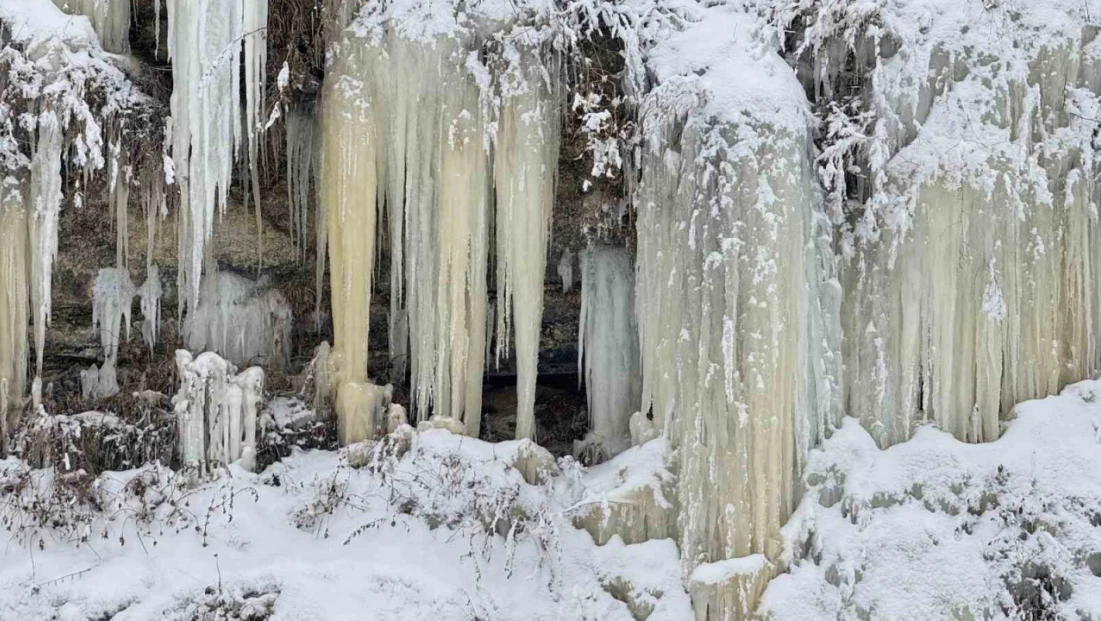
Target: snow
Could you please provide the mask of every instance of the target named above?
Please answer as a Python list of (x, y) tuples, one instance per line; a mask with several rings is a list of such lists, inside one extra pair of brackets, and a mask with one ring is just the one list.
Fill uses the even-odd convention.
[[(587, 479), (561, 475), (538, 487), (526, 483), (512, 463), (520, 443), (489, 444), (437, 430), (413, 435), (409, 452), (395, 458), (379, 453), (364, 468), (351, 468), (343, 454), (322, 451), (298, 452), (258, 475), (232, 468), (190, 488), (168, 470), (157, 466), (101, 475), (91, 489), (107, 510), (72, 528), (74, 538), (46, 534), (40, 549), (34, 534), (25, 539), (33, 548), (13, 543), (0, 552), (0, 617), (27, 619), (112, 617), (116, 619), (193, 618), (201, 606), (270, 607), (272, 620), (408, 619), (411, 614), (443, 619), (633, 621), (629, 606), (649, 611), (649, 621), (682, 621), (690, 616), (688, 597), (681, 586), (675, 544), (667, 539), (626, 546), (618, 537), (598, 547), (587, 533), (570, 525), (566, 510)], [(28, 475), (17, 461), (0, 462), (0, 482)]]
[(1026, 590), (1017, 585), (1048, 571), (1067, 598), (1050, 600), (1048, 610), (1060, 618), (1096, 618), (1101, 612), (1101, 579), (1091, 561), (1101, 549), (1101, 535), (1096, 526), (1101, 504), (1101, 432), (1101, 381), (1085, 381), (1066, 387), (1059, 396), (1022, 403), (1015, 408), (1015, 419), (998, 441), (976, 445), (966, 444), (931, 426), (921, 427), (910, 440), (882, 451), (855, 419), (847, 418), (833, 437), (812, 453), (804, 478), (808, 491), (791, 521), (784, 528), (784, 559), (791, 571), (774, 579), (764, 594), (761, 611), (775, 621), (862, 616), (867, 619), (940, 619), (966, 613), (985, 619), (1016, 619), (1029, 612), (1022, 604)]

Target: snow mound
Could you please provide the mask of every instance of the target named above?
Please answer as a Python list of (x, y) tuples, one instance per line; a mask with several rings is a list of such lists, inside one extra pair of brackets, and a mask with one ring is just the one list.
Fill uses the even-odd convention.
[(784, 561), (791, 571), (772, 580), (763, 596), (761, 613), (773, 621), (837, 618), (908, 619), (980, 618), (984, 619), (1101, 618), (1101, 463), (1101, 380), (1070, 385), (1059, 396), (1018, 404), (1014, 421), (999, 441), (977, 445), (965, 444), (932, 427), (923, 427), (908, 441), (883, 451), (852, 417), (818, 450), (812, 452), (804, 480), (808, 491), (792, 519), (785, 527)]

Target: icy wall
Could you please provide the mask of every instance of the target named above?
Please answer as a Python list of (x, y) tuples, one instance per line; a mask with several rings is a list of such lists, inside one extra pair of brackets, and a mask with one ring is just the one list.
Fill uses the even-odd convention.
[[(752, 598), (739, 596), (768, 576), (780, 547), (779, 531), (796, 501), (798, 473), (807, 449), (819, 440), (836, 418), (836, 313), (821, 305), (819, 291), (835, 289), (830, 255), (818, 256), (821, 214), (808, 151), (809, 112), (797, 80), (776, 53), (753, 49), (754, 18), (736, 9), (719, 6), (697, 12), (694, 26), (665, 40), (652, 51), (651, 64), (660, 84), (644, 98), (640, 114), (647, 143), (642, 155), (642, 179), (638, 194), (638, 314), (643, 365), (643, 410), (650, 404), (656, 425), (666, 431), (679, 479), (680, 549), (692, 585), (698, 583), (700, 618), (743, 618), (754, 608)], [(731, 573), (714, 563), (756, 554), (765, 556), (736, 565), (753, 571)]]
[(830, 205), (843, 253), (845, 412), (858, 417), (882, 447), (909, 438), (918, 425), (934, 422), (963, 441), (980, 442), (998, 438), (1001, 418), (1018, 402), (1049, 394), (1098, 370), (1099, 263), (1095, 157), (1101, 72), (1095, 2), (963, 2), (853, 3), (828, 9), (796, 2), (780, 13), (782, 23), (797, 15), (808, 22), (802, 45), (808, 91), (815, 94), (829, 124), (823, 157), (831, 171), (824, 180), (835, 189), (848, 187), (847, 198)]
[[(581, 269), (583, 364), (593, 429), (612, 451), (661, 432), (677, 498), (661, 511), (678, 516), (659, 530), (676, 535), (698, 618), (746, 618), (770, 575), (781, 569), (779, 530), (799, 498), (806, 454), (852, 413), (882, 447), (903, 441), (929, 421), (967, 442), (994, 440), (1013, 405), (1098, 371), (1098, 225), (1094, 187), (1101, 79), (1097, 0), (960, 2), (956, 0), (697, 2), (693, 0), (578, 2), (563, 13), (550, 1), (464, 3), (331, 2), (328, 61), (320, 102), (282, 101), (292, 255), (301, 260), (314, 225), (319, 284), (328, 270), (335, 349), (318, 364), (319, 402), (334, 403), (344, 444), (375, 435), (395, 390), (368, 378), (371, 294), (388, 288), (390, 374), (410, 379), (410, 409), (417, 420), (477, 435), (481, 427), (483, 370), (515, 348), (518, 377), (517, 436), (534, 435), (534, 392), (550, 233), (567, 100), (584, 23), (603, 23), (625, 66), (621, 87), (632, 129), (600, 146), (622, 173), (635, 234), (626, 247), (589, 256)], [(33, 332), (39, 370), (50, 307), (63, 155), (71, 155), (74, 172), (108, 166), (118, 228), (116, 269), (127, 268), (126, 218), (131, 182), (142, 187), (150, 241), (167, 193), (180, 192), (178, 293), (188, 304), (183, 334), (190, 348), (222, 352), (179, 361), (190, 386), (177, 401), (189, 461), (231, 461), (244, 455), (249, 415), (235, 409), (226, 427), (210, 428), (220, 409), (199, 404), (212, 380), (230, 408), (258, 387), (233, 389), (231, 363), (282, 364), (289, 357), (290, 309), (274, 292), (215, 268), (208, 245), (237, 165), (255, 198), (264, 98), (263, 0), (168, 0), (174, 90), (164, 170), (128, 161), (107, 119), (125, 107), (124, 81), (101, 57), (92, 19), (66, 17), (47, 1), (13, 0), (0, 4), (0, 19), (25, 27), (0, 84), (0, 292), (0, 412), (24, 399)], [(96, 298), (106, 346), (117, 342), (131, 286)], [(146, 343), (157, 340), (159, 280), (150, 257), (142, 299)], [(90, 75), (113, 85), (106, 109), (92, 111), (81, 92)], [(573, 286), (573, 254), (556, 252), (563, 289)]]
[(131, 0), (53, 0), (55, 5), (67, 13), (88, 16), (102, 46), (106, 51), (119, 54), (125, 54), (130, 52), (129, 37), (131, 4)]

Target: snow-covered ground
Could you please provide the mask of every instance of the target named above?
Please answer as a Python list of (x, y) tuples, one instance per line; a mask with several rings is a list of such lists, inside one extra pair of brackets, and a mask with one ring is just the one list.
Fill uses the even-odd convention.
[[(102, 475), (86, 491), (83, 506), (100, 505), (98, 510), (72, 506), (60, 495), (35, 506), (33, 488), (48, 488), (50, 472), (29, 472), (17, 461), (0, 462), (0, 482), (6, 502), (2, 512), (11, 536), (0, 554), (0, 619), (128, 620), (167, 619), (351, 619), (518, 620), (551, 619), (632, 620), (629, 608), (649, 610), (652, 621), (689, 619), (688, 596), (682, 588), (676, 546), (670, 538), (625, 546), (619, 537), (597, 547), (588, 533), (573, 526), (572, 515), (607, 494), (613, 499), (623, 485), (650, 485), (646, 473), (662, 470), (660, 444), (627, 451), (622, 458), (586, 472), (568, 459), (546, 477), (530, 466), (525, 474), (539, 485), (528, 484), (516, 464), (526, 445), (516, 442), (490, 444), (437, 429), (416, 433), (409, 428), (368, 451), (361, 445), (341, 452), (301, 451), (255, 475), (234, 467), (216, 479), (188, 487), (185, 476), (155, 467)], [(404, 436), (412, 446), (401, 458), (394, 456)], [(42, 526), (35, 516), (57, 519), (59, 526)]]
[[(60, 487), (49, 497), (51, 471), (29, 471), (15, 459), (0, 462), (3, 523), (10, 536), (0, 556), (0, 619), (344, 619), (623, 620), (678, 621), (692, 618), (672, 538), (627, 545), (616, 535), (602, 547), (574, 523), (595, 504), (631, 502), (647, 487), (660, 502), (671, 475), (662, 467), (663, 444), (659, 439), (587, 471), (571, 460), (530, 461), (527, 442), (486, 443), (435, 429), (415, 433), (407, 427), (382, 442), (337, 452), (301, 451), (255, 475), (234, 467), (212, 480), (190, 485), (186, 476), (153, 466)], [(770, 582), (760, 611), (774, 621), (828, 619), (1100, 619), (1101, 608), (1101, 380), (1071, 385), (1058, 397), (1023, 403), (1000, 441), (968, 445), (928, 426), (909, 441), (883, 451), (852, 418), (810, 457), (805, 498), (784, 532), (788, 572)], [(292, 421), (310, 413), (295, 402), (279, 398), (271, 416)]]
[(762, 602), (772, 621), (830, 619), (1101, 619), (1101, 381), (1086, 381), (1067, 387), (1060, 395), (1018, 405), (1015, 419), (998, 441), (984, 444), (965, 444), (931, 427), (922, 428), (910, 441), (880, 451), (869, 434), (851, 418), (812, 457), (805, 478), (810, 488), (797, 512), (785, 528), (788, 556), (797, 558), (790, 573), (772, 580)]

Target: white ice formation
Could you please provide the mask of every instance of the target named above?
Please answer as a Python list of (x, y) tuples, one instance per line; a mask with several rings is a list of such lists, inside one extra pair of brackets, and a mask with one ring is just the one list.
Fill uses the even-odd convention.
[(515, 332), (519, 398), (518, 437), (534, 434), (534, 393), (546, 252), (558, 148), (558, 95), (554, 69), (523, 36), (510, 41), (491, 68), (478, 57), (483, 35), (463, 18), (402, 5), (364, 13), (343, 33), (330, 66), (322, 101), (322, 203), (328, 223), (335, 347), (341, 358), (340, 385), (367, 381), (369, 313), (375, 257), (384, 244), (390, 258), (390, 354), (397, 374), (409, 367), (416, 418), (422, 421), (434, 413), (463, 421), (470, 435), (479, 434), (485, 349), (491, 226), (496, 233), (497, 355), (507, 355), (510, 335)]
[(205, 273), (198, 306), (186, 316), (183, 328), (183, 336), (188, 348), (193, 351), (214, 351), (233, 363), (241, 366), (259, 364), (269, 368), (283, 368), (291, 356), (293, 317), (289, 304), (281, 293), (268, 285), (265, 279), (257, 281), (229, 272), (208, 269)]
[(630, 418), (640, 403), (641, 381), (637, 323), (635, 319), (635, 279), (634, 266), (627, 248), (596, 245), (581, 252), (582, 292), (578, 346), (578, 370), (585, 387), (590, 421), (590, 443), (599, 443), (603, 458), (614, 456), (630, 446)]
[(805, 43), (815, 68), (807, 87), (828, 97), (839, 86), (846, 56), (859, 56), (863, 87), (857, 98), (867, 117), (857, 124), (858, 157), (837, 160), (856, 172), (855, 209), (831, 214), (842, 231), (845, 411), (859, 419), (882, 447), (908, 439), (918, 425), (933, 422), (962, 441), (985, 442), (1000, 436), (1000, 419), (1018, 402), (1058, 392), (1062, 386), (1098, 372), (1101, 340), (1099, 329), (1101, 259), (1096, 190), (1096, 136), (1101, 118), (1101, 42), (1097, 42), (1096, 2), (1055, 0), (1032, 3), (940, 3), (934, 12), (928, 2), (846, 8), (836, 23), (829, 14), (812, 23)]
[(142, 99), (105, 54), (87, 17), (69, 17), (51, 3), (41, 0), (13, 0), (0, 3), (0, 21), (5, 25), (0, 41), (5, 50), (0, 62), (6, 80), (0, 88), (0, 322), (0, 426), (7, 428), (8, 417), (22, 406), (27, 387), (29, 347), (27, 329), (32, 325), (37, 375), (41, 374), (47, 324), (51, 315), (52, 273), (58, 245), (58, 221), (63, 199), (61, 170), (63, 157), (67, 159), (70, 170), (87, 174), (105, 167), (105, 143), (116, 120)]
[(256, 186), (260, 126), (263, 120), (266, 49), (267, 0), (166, 0), (169, 28), (167, 36), (168, 54), (172, 62), (173, 88), (171, 99), (171, 175), (180, 190), (178, 291), (190, 311), (198, 305), (205, 246), (212, 233), (217, 208), (226, 208), (234, 163), (245, 147), (255, 190)]
[(137, 291), (130, 278), (128, 270), (120, 267), (100, 269), (93, 288), (93, 329), (97, 328), (104, 357), (104, 364), (98, 369), (93, 365), (88, 369), (81, 372), (82, 398), (95, 400), (109, 397), (118, 393), (117, 372), (118, 352), (124, 328), (127, 341), (129, 339), (132, 320), (132, 303)]
[(255, 469), (257, 420), (264, 396), (264, 371), (258, 367), (251, 367), (239, 373), (234, 365), (212, 352), (205, 352), (196, 357), (186, 350), (177, 350), (175, 357), (180, 386), (173, 403), (179, 431), (180, 460), (184, 466), (205, 474), (216, 467), (237, 463), (247, 470)]
[[(645, 139), (637, 197), (638, 219), (637, 304), (643, 375), (642, 410), (652, 409), (653, 424), (664, 431), (678, 475), (680, 551), (691, 590), (697, 565), (762, 554), (772, 559), (780, 552), (780, 530), (797, 500), (797, 475), (806, 452), (834, 422), (836, 411), (836, 320), (832, 254), (819, 226), (815, 179), (806, 153), (810, 121), (803, 91), (785, 63), (775, 53), (754, 47), (755, 17), (731, 5), (700, 9), (691, 27), (671, 35), (652, 49), (650, 67), (659, 83), (643, 100), (640, 113)], [(697, 610), (697, 619), (747, 618), (755, 603), (731, 596), (720, 600), (739, 603), (732, 608)]]

